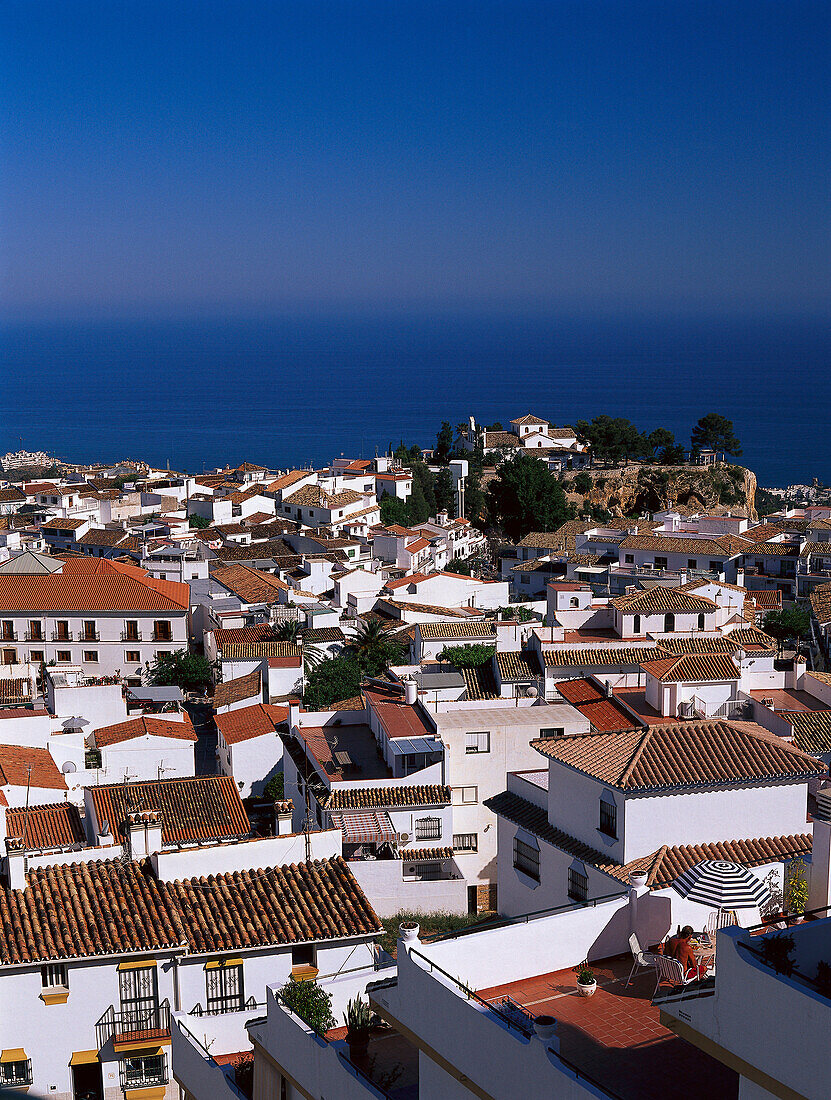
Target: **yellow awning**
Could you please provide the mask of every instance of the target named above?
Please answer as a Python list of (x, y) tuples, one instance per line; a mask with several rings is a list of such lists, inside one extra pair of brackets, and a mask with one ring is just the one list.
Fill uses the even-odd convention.
[(96, 1049), (73, 1052), (69, 1065), (81, 1065), (94, 1063), (99, 1060), (99, 1053)]
[(231, 966), (243, 966), (243, 958), (225, 958), (222, 959), (210, 961), (205, 964), (205, 969), (213, 969)]
[(117, 967), (119, 971), (134, 969), (138, 969), (150, 967), (156, 967), (157, 963), (155, 959), (149, 958), (151, 959), (136, 960), (132, 960), (119, 963)]
[(163, 1048), (157, 1039), (152, 1041), (147, 1041), (146, 1045), (136, 1045), (135, 1042), (127, 1049), (118, 1050), (119, 1060), (123, 1060), (131, 1058), (141, 1058), (161, 1055), (163, 1052)]
[(0, 1054), (0, 1063), (11, 1063), (29, 1060), (23, 1048), (10, 1048), (3, 1050)]

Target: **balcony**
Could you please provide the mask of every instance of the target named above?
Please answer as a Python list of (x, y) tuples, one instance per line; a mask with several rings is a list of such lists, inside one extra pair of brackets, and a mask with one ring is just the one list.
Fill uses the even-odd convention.
[(120, 1061), (119, 1065), (120, 1085), (123, 1090), (149, 1088), (167, 1085), (169, 1078), (167, 1056), (163, 1053), (159, 1054), (126, 1058)]
[(140, 631), (128, 631), (126, 630), (121, 632), (121, 642), (141, 642), (143, 639)]
[(5, 631), (0, 638), (0, 642), (5, 643), (18, 641), (19, 637), (17, 632), (13, 630)]
[(0, 1063), (0, 1088), (22, 1088), (31, 1085), (33, 1080), (32, 1075), (31, 1059), (22, 1059)]
[(44, 632), (41, 630), (34, 631), (30, 630), (25, 633), (25, 641), (30, 642), (45, 642), (46, 638)]
[(153, 631), (152, 636), (152, 641), (157, 642), (169, 643), (173, 641), (172, 632), (161, 632)]
[(54, 642), (71, 642), (74, 638), (73, 632), (69, 630), (64, 631), (56, 630), (51, 633), (51, 640)]
[(97, 630), (86, 630), (80, 635), (79, 640), (83, 642), (95, 642), (100, 641), (100, 632)]
[(149, 1040), (170, 1040), (170, 1005), (166, 999), (159, 1005), (116, 1012), (115, 1008), (112, 1004), (96, 1024), (96, 1036), (99, 1051), (111, 1040), (116, 1051), (122, 1050), (134, 1044)]
[(172, 1020), (172, 1056), (175, 1079), (189, 1096), (209, 1097), (213, 1100), (244, 1100), (250, 1085), (250, 1073), (245, 1073), (252, 1061), (251, 1043), (245, 1026), (264, 1007), (259, 1005), (253, 1009), (216, 1016), (199, 1016), (194, 1013), (174, 1012)]

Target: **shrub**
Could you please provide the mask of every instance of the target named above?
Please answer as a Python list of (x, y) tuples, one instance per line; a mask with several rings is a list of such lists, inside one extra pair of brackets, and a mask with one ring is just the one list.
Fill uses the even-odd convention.
[(307, 1025), (320, 1035), (336, 1026), (336, 1020), (332, 1012), (332, 995), (312, 980), (297, 981), (291, 977), (278, 992), (282, 1002), (304, 1021)]

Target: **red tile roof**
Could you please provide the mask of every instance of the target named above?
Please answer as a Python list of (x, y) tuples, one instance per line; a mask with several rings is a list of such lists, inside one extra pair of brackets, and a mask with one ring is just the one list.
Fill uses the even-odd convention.
[(740, 670), (729, 654), (721, 653), (688, 653), (671, 657), (643, 662), (640, 667), (661, 682), (670, 683), (686, 683), (736, 681), (740, 680)]
[(0, 745), (0, 785), (25, 787), (29, 785), (34, 788), (66, 789), (66, 781), (47, 749), (14, 745)]
[(119, 571), (97, 573), (90, 575), (80, 570), (67, 571), (65, 567), (60, 573), (36, 575), (0, 574), (0, 611), (48, 612), (75, 611), (159, 611), (179, 612), (187, 611), (189, 604), (189, 588), (187, 584), (135, 576)]
[(287, 722), (289, 708), (259, 703), (252, 706), (242, 708), (215, 715), (215, 721), (217, 728), (227, 744), (234, 744), (261, 736), (274, 733), (277, 726)]
[(86, 837), (78, 809), (70, 803), (57, 803), (37, 806), (9, 808), (6, 813), (6, 836), (24, 838), (26, 850), (42, 850), (63, 848), (86, 843)]
[(97, 786), (88, 789), (99, 826), (106, 820), (114, 837), (118, 837), (121, 825), (130, 810), (158, 810), (162, 815), (164, 845), (193, 843), (199, 841), (245, 837), (250, 834), (250, 824), (241, 801), (236, 783), (231, 777), (221, 776), (177, 778)]
[(642, 724), (618, 702), (612, 697), (607, 696), (594, 682), (588, 679), (555, 682), (555, 686), (561, 695), (573, 706), (580, 711), (589, 722), (596, 732), (610, 732), (628, 730)]
[(274, 638), (273, 630), (267, 623), (238, 628), (216, 628), (213, 632), (216, 645), (220, 650), (226, 644), (270, 639)]
[(625, 790), (642, 790), (728, 783), (744, 780), (772, 780), (784, 778), (807, 778), (821, 774), (824, 769), (817, 761), (752, 723), (731, 723), (719, 721), (687, 722), (651, 726), (646, 730), (616, 733), (570, 734), (554, 740), (538, 739), (530, 743), (544, 755), (572, 767), (601, 781)]
[[(288, 592), (288, 585), (277, 577), (264, 571), (237, 564), (233, 564), (212, 570), (210, 577), (248, 603), (277, 602), (280, 592)], [(246, 556), (252, 561), (269, 556), (266, 552), (259, 549), (255, 543), (251, 545)]]
[(396, 786), (381, 786), (365, 788), (343, 787), (332, 788), (322, 805), (329, 810), (417, 806), (434, 806), (449, 805), (451, 800), (450, 787), (436, 784), (403, 784)]
[(214, 692), (213, 703), (215, 710), (249, 699), (262, 698), (261, 669), (258, 667), (248, 674), (217, 684)]
[(96, 729), (93, 735), (96, 747), (100, 748), (147, 736), (161, 737), (195, 742), (198, 739), (189, 717), (184, 714), (184, 720), (176, 721), (150, 716), (138, 717), (127, 721)]
[(382, 688), (364, 686), (361, 691), (369, 705), (375, 712), (382, 726), (390, 738), (435, 736), (435, 729), (427, 720), (420, 706), (407, 704), (403, 695), (392, 690), (388, 691)]

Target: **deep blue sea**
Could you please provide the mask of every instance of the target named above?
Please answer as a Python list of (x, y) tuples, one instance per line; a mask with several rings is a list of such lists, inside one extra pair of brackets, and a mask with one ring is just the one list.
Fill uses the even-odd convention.
[(443, 418), (455, 425), (472, 414), (484, 424), (532, 412), (559, 425), (605, 412), (629, 417), (643, 430), (665, 425), (687, 444), (692, 424), (704, 413), (717, 410), (732, 419), (745, 450), (741, 461), (756, 471), (761, 484), (780, 486), (817, 477), (831, 483), (831, 326), (817, 322), (642, 322), (484, 318), (305, 318), (264, 321), (212, 321), (29, 325), (7, 325), (0, 332), (0, 453), (26, 445), (77, 462), (135, 457), (192, 471), (248, 460), (278, 467), (328, 461), (340, 455), (369, 456), (401, 440), (431, 446)]

